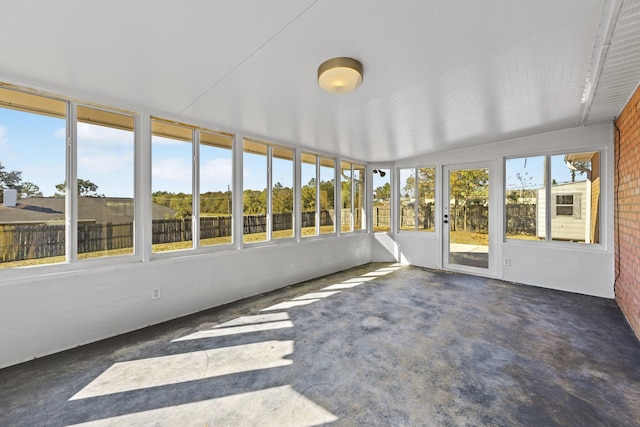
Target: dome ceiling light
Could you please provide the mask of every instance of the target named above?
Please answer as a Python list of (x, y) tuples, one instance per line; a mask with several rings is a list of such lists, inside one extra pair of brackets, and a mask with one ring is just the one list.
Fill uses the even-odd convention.
[(363, 68), (360, 62), (352, 58), (342, 57), (330, 59), (322, 63), (318, 69), (318, 82), (321, 88), (330, 93), (349, 93), (359, 87), (363, 80)]

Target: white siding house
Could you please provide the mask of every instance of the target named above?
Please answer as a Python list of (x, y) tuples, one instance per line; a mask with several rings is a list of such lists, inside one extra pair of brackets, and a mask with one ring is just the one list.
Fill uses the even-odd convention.
[[(590, 242), (590, 212), (591, 182), (585, 179), (585, 181), (556, 184), (551, 187), (551, 232), (552, 240), (558, 240)], [(537, 238), (544, 239), (546, 230), (545, 217), (546, 201), (544, 188), (538, 190)]]

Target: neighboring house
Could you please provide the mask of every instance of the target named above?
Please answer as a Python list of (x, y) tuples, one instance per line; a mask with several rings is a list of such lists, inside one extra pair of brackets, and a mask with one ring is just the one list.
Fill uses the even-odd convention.
[[(588, 241), (589, 235), (587, 206), (589, 205), (588, 196), (588, 185), (589, 181), (582, 181), (553, 185), (551, 189), (551, 225), (553, 240), (584, 241)], [(545, 239), (545, 219), (544, 210), (546, 207), (544, 193), (544, 189), (539, 189), (538, 194), (537, 237)]]
[[(565, 162), (570, 169), (579, 170), (586, 174), (586, 180), (578, 182), (573, 182), (551, 185), (551, 228), (552, 240), (562, 240), (584, 242), (599, 243), (599, 200), (600, 196), (599, 153), (595, 152), (588, 152), (565, 157)], [(544, 239), (545, 235), (545, 204), (544, 189), (539, 189), (538, 194), (537, 237)], [(589, 165), (590, 169), (579, 169), (578, 164)]]
[[(0, 224), (60, 224), (65, 222), (65, 197), (43, 197), (41, 198), (34, 198), (18, 199), (15, 207), (0, 206)], [(78, 222), (111, 223), (115, 224), (132, 222), (134, 206), (131, 198), (99, 197), (78, 197)], [(152, 216), (154, 220), (159, 219), (173, 218), (176, 212), (172, 209), (153, 203), (152, 208)]]

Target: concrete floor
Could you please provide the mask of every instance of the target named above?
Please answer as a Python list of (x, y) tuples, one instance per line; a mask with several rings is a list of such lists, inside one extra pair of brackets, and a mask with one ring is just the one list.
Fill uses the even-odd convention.
[(0, 370), (0, 425), (5, 426), (143, 426), (249, 426), (309, 426), (313, 425), (350, 426), (440, 426), (487, 425), (514, 426), (640, 426), (640, 344), (613, 301), (507, 283), (496, 280), (387, 264), (369, 264), (254, 298), (16, 366)]

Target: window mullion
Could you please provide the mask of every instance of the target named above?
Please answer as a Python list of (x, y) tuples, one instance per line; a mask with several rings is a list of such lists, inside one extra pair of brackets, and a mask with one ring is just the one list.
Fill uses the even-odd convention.
[(266, 241), (272, 241), (273, 232), (273, 220), (272, 205), (273, 207), (272, 198), (273, 194), (272, 181), (272, 164), (273, 148), (270, 144), (267, 147), (267, 202), (266, 210), (267, 230)]
[(67, 102), (67, 129), (66, 152), (66, 174), (65, 197), (65, 213), (66, 225), (65, 234), (66, 238), (65, 243), (66, 262), (72, 262), (77, 260), (77, 166), (77, 104), (72, 102)]
[(200, 248), (200, 164), (199, 157), (200, 149), (200, 132), (197, 128), (193, 130), (192, 145), (192, 210), (191, 221), (192, 243), (192, 248)]

